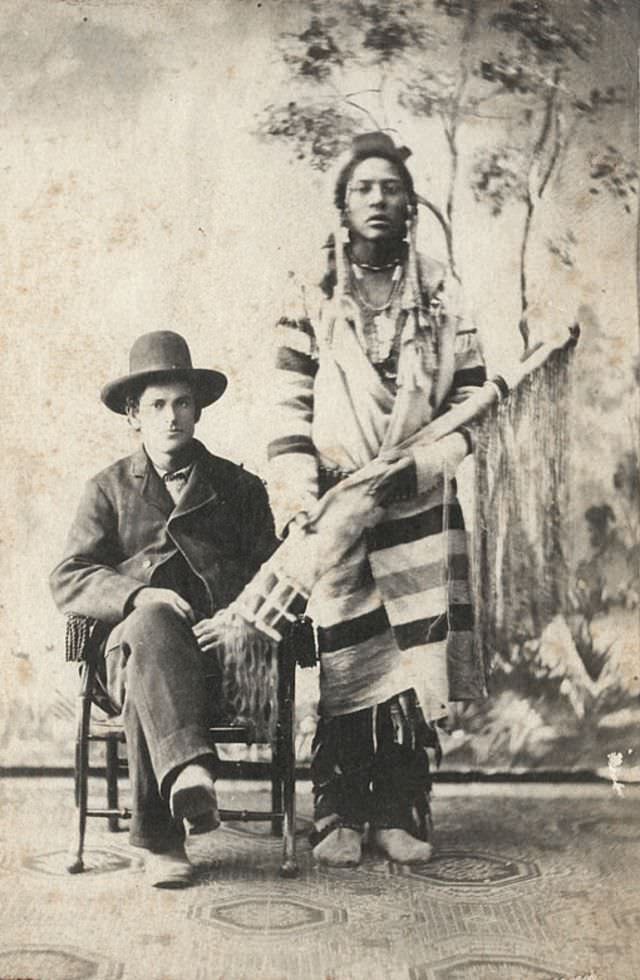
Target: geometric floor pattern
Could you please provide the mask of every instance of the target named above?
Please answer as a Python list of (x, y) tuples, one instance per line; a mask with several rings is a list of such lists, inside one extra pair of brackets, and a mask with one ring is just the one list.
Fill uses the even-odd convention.
[[(434, 801), (436, 852), (431, 863), (407, 869), (368, 852), (361, 868), (331, 870), (314, 868), (306, 841), (310, 803), (306, 783), (298, 790), (300, 875), (295, 881), (278, 878), (280, 843), (261, 825), (227, 826), (189, 842), (190, 855), (198, 870), (193, 888), (176, 893), (146, 887), (140, 851), (128, 846), (126, 833), (111, 834), (102, 820), (89, 820), (86, 873), (72, 877), (64, 871), (73, 823), (72, 790), (66, 780), (6, 779), (0, 788), (0, 980), (383, 980), (640, 980), (640, 787), (628, 787), (620, 797), (609, 787), (437, 786)], [(221, 805), (252, 809), (266, 804), (266, 792), (255, 786), (221, 783)]]

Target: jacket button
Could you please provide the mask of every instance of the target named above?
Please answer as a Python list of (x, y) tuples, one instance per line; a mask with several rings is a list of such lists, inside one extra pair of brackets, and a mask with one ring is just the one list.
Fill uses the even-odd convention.
[(151, 559), (147, 558), (148, 559), (145, 559), (143, 563), (143, 567), (147, 568), (151, 568), (152, 563)]

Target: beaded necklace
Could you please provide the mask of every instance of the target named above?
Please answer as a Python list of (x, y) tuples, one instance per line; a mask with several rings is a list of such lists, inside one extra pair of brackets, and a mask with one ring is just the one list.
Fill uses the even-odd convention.
[(393, 303), (403, 277), (403, 267), (399, 263), (395, 268), (389, 292), (384, 303), (378, 306), (373, 305), (365, 293), (362, 270), (357, 264), (352, 266), (354, 294), (363, 314), (365, 339), (370, 357), (373, 363), (378, 364), (388, 359), (396, 336), (397, 328), (397, 310), (393, 309)]
[(401, 261), (399, 257), (388, 263), (379, 265), (371, 264), (360, 261), (356, 259), (351, 254), (351, 263), (361, 269), (369, 271), (385, 271), (396, 267), (400, 265)]

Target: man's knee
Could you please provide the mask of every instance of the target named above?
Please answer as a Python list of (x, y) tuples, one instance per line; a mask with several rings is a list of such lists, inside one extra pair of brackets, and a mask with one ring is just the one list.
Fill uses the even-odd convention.
[(134, 664), (136, 670), (173, 669), (174, 663), (184, 670), (188, 662), (195, 662), (199, 657), (199, 649), (191, 627), (185, 620), (168, 605), (160, 603), (151, 603), (133, 611), (121, 625), (119, 644), (128, 665), (129, 674)]
[(187, 633), (191, 634), (191, 630), (186, 621), (167, 604), (158, 602), (147, 604), (133, 610), (122, 623), (121, 642), (133, 647), (140, 641), (147, 643), (157, 638), (172, 634), (176, 632), (183, 634)]

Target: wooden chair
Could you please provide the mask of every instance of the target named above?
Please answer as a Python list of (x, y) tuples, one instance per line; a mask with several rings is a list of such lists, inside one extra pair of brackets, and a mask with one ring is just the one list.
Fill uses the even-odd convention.
[[(98, 664), (101, 653), (101, 632), (88, 630), (83, 649), (80, 690), (78, 696), (75, 753), (75, 840), (67, 870), (73, 874), (84, 871), (83, 854), (88, 817), (106, 817), (110, 831), (119, 831), (119, 822), (131, 817), (130, 809), (120, 805), (118, 775), (127, 771), (127, 761), (121, 755), (120, 746), (126, 746), (123, 726), (118, 719), (108, 718), (103, 721), (92, 718), (98, 679)], [(275, 707), (276, 713), (270, 762), (220, 760), (218, 770), (222, 776), (267, 775), (271, 783), (271, 809), (263, 811), (243, 810), (220, 810), (221, 821), (269, 821), (273, 835), (283, 838), (283, 851), (280, 874), (288, 879), (297, 875), (295, 827), (295, 745), (294, 736), (296, 645), (296, 629), (291, 629), (278, 647), (278, 689)], [(88, 797), (90, 766), (90, 746), (96, 742), (104, 743), (105, 749), (106, 807), (101, 808), (90, 807)], [(212, 744), (244, 744), (248, 746), (254, 742), (254, 726), (249, 722), (210, 727)], [(81, 617), (73, 617), (76, 626)]]

